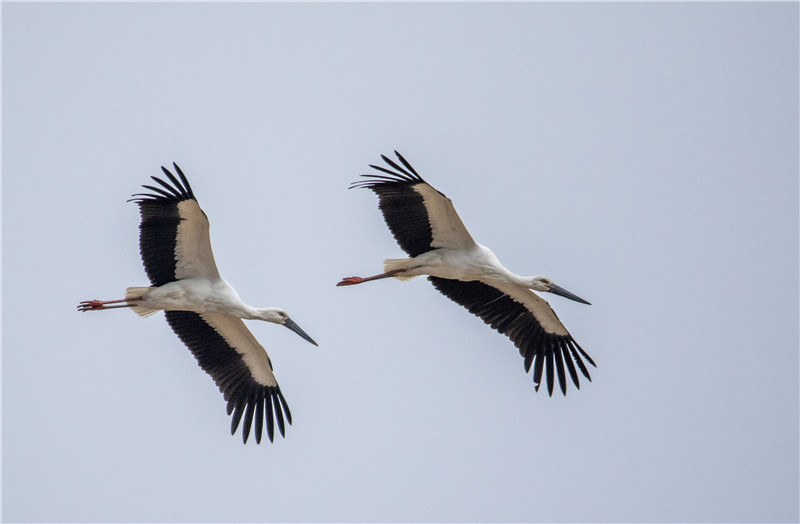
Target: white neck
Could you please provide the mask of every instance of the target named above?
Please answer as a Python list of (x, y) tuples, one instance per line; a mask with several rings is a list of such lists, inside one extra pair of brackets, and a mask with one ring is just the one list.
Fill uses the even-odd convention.
[(250, 311), (250, 316), (246, 317), (245, 318), (270, 322), (280, 324), (284, 324), (284, 317), (281, 313), (283, 312), (278, 308), (248, 308)]
[(521, 276), (513, 275), (513, 282), (518, 285), (537, 291), (549, 291), (550, 287), (549, 281), (545, 277), (537, 276)]

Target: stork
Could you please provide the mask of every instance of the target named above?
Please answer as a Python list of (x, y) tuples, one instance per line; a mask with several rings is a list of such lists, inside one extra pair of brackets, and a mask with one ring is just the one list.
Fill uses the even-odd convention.
[(409, 258), (385, 260), (383, 273), (369, 277), (351, 277), (342, 279), (337, 285), (346, 286), (392, 277), (404, 281), (424, 274), (439, 292), (464, 307), (500, 333), (509, 337), (523, 355), (526, 374), (533, 367), (533, 380), (537, 392), (545, 369), (548, 393), (552, 396), (555, 372), (562, 392), (566, 396), (567, 383), (565, 369), (569, 374), (576, 388), (580, 387), (576, 365), (585, 378), (592, 381), (583, 359), (596, 367), (595, 363), (571, 336), (548, 303), (534, 291), (548, 292), (585, 304), (589, 302), (555, 284), (548, 278), (540, 276), (526, 277), (515, 275), (505, 268), (491, 250), (475, 242), (456, 212), (451, 200), (426, 182), (400, 153), (394, 151), (400, 164), (384, 155), (380, 155), (388, 167), (369, 165), (380, 173), (361, 175), (367, 179), (352, 183), (350, 188), (368, 188), (377, 194), (385, 221), (401, 248), (408, 254)]
[(177, 164), (172, 164), (180, 180), (167, 169), (161, 168), (168, 182), (155, 176), (151, 177), (160, 187), (143, 185), (150, 193), (136, 193), (130, 200), (138, 204), (141, 217), (140, 232), (140, 252), (151, 287), (127, 287), (124, 299), (107, 301), (91, 300), (81, 302), (77, 309), (84, 312), (127, 307), (144, 318), (162, 309), (171, 328), (194, 355), (202, 369), (212, 377), (227, 402), (227, 414), (232, 415), (231, 432), (233, 436), (243, 418), (242, 439), (246, 443), (255, 417), (255, 440), (260, 443), (265, 422), (268, 438), (272, 442), (276, 422), (281, 435), (285, 437), (285, 419), (291, 425), (291, 413), (275, 377), (268, 355), (241, 319), (261, 320), (285, 326), (315, 346), (316, 342), (308, 335), (279, 307), (255, 308), (244, 303), (233, 288), (220, 276), (213, 256), (209, 235), (209, 221), (199, 205), (186, 177)]

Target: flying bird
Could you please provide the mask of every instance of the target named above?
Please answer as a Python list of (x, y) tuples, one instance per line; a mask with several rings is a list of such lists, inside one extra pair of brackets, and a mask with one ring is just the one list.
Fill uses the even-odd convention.
[(456, 212), (451, 200), (426, 182), (400, 153), (394, 151), (399, 163), (386, 156), (380, 155), (388, 167), (369, 165), (380, 173), (361, 175), (367, 179), (352, 183), (350, 188), (368, 188), (377, 194), (385, 221), (401, 248), (408, 254), (409, 258), (384, 260), (384, 273), (368, 277), (351, 277), (342, 279), (337, 285), (346, 286), (389, 277), (406, 280), (425, 274), (436, 289), (480, 318), (494, 329), (510, 338), (522, 354), (526, 373), (533, 367), (533, 381), (538, 392), (544, 370), (546, 374), (548, 394), (552, 395), (556, 372), (562, 393), (566, 395), (568, 372), (575, 386), (579, 389), (578, 369), (585, 378), (592, 381), (584, 360), (596, 367), (595, 363), (571, 336), (548, 303), (534, 291), (549, 292), (584, 304), (588, 302), (542, 276), (528, 277), (519, 276), (506, 269), (490, 249), (475, 242)]
[(227, 402), (227, 413), (232, 416), (231, 434), (235, 433), (243, 418), (242, 438), (246, 443), (255, 418), (255, 440), (260, 443), (265, 422), (268, 438), (272, 442), (276, 422), (281, 435), (285, 435), (285, 419), (291, 425), (291, 413), (273, 372), (271, 361), (264, 349), (241, 319), (263, 320), (285, 326), (315, 346), (316, 342), (308, 335), (279, 307), (255, 308), (244, 303), (233, 288), (220, 276), (213, 256), (209, 235), (209, 221), (199, 205), (186, 177), (177, 164), (173, 164), (179, 179), (166, 168), (161, 168), (168, 181), (152, 176), (158, 186), (144, 185), (151, 192), (134, 194), (130, 200), (138, 204), (141, 217), (139, 244), (142, 259), (151, 287), (127, 287), (124, 299), (107, 301), (91, 300), (80, 302), (79, 311), (96, 311), (117, 308), (130, 308), (142, 318), (164, 309), (166, 318), (172, 329), (194, 355), (202, 369), (212, 377)]

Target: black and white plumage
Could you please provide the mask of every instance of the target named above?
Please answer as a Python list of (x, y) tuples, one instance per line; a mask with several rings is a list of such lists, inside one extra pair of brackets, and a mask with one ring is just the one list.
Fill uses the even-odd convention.
[(291, 424), (291, 413), (272, 370), (272, 364), (267, 354), (241, 319), (257, 319), (284, 325), (312, 344), (317, 345), (281, 308), (253, 308), (242, 302), (235, 290), (219, 275), (210, 244), (208, 219), (200, 207), (184, 174), (177, 165), (173, 164), (178, 177), (162, 166), (166, 180), (151, 177), (159, 186), (143, 185), (151, 192), (137, 194), (130, 200), (138, 204), (141, 216), (140, 233), (140, 252), (151, 286), (128, 288), (124, 299), (108, 301), (90, 300), (79, 304), (79, 311), (92, 311), (128, 307), (141, 316), (147, 316), (164, 309), (166, 318), (172, 329), (195, 356), (201, 368), (211, 375), (227, 402), (227, 413), (232, 416), (231, 429), (232, 435), (243, 420), (242, 436), (245, 444), (254, 424), (255, 440), (260, 443), (265, 424), (269, 440), (273, 441), (276, 423), (281, 434), (285, 436), (285, 421)]
[(351, 188), (368, 188), (377, 194), (385, 221), (400, 246), (411, 258), (385, 260), (384, 273), (370, 277), (351, 277), (343, 279), (336, 285), (344, 286), (390, 277), (406, 280), (424, 274), (439, 292), (464, 307), (513, 341), (523, 357), (526, 373), (533, 367), (533, 378), (537, 392), (545, 373), (548, 391), (551, 396), (556, 374), (562, 393), (566, 395), (568, 373), (576, 388), (580, 388), (578, 372), (591, 381), (584, 359), (594, 367), (594, 362), (571, 336), (547, 302), (533, 291), (549, 292), (586, 304), (590, 303), (554, 284), (546, 277), (522, 277), (509, 272), (489, 249), (475, 242), (457, 214), (451, 200), (424, 181), (402, 155), (395, 151), (399, 163), (382, 155), (387, 166), (369, 165), (380, 173), (364, 175), (365, 179), (351, 184)]

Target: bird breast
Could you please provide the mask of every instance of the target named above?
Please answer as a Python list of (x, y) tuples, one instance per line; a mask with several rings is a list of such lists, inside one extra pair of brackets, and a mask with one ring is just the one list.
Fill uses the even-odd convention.
[(241, 304), (241, 300), (232, 288), (224, 280), (212, 281), (205, 279), (197, 279), (191, 278), (168, 283), (153, 289), (144, 296), (142, 306), (154, 309), (191, 311), (199, 313), (211, 311), (217, 311), (235, 314)]
[(491, 250), (482, 245), (476, 245), (466, 250), (458, 249), (441, 248), (430, 251), (418, 256), (414, 260), (420, 264), (420, 274), (426, 274), (442, 278), (465, 281), (480, 280), (486, 282), (497, 280), (504, 280), (504, 275), (508, 273)]

